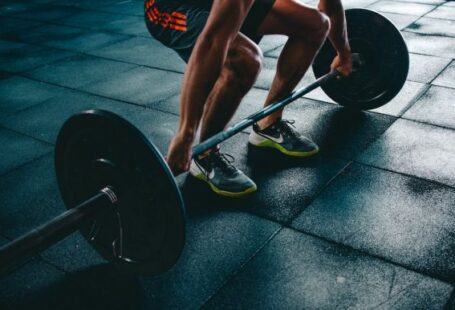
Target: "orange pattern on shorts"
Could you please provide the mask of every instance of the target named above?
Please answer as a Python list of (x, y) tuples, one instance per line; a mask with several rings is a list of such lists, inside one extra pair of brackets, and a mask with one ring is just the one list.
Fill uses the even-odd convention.
[(157, 8), (155, 4), (155, 0), (148, 0), (145, 5), (145, 10), (148, 20), (153, 23), (161, 26), (164, 28), (168, 28), (179, 31), (187, 31), (186, 25), (187, 27), (186, 21), (187, 15), (179, 12), (160, 12), (158, 8)]

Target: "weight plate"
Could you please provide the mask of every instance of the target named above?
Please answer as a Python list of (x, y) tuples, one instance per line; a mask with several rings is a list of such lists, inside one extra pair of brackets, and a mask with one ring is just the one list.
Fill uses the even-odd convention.
[[(325, 93), (338, 104), (351, 108), (361, 110), (374, 109), (387, 103), (397, 95), (406, 81), (409, 67), (409, 56), (406, 44), (399, 30), (386, 18), (380, 14), (366, 9), (349, 9), (345, 11), (347, 23), (347, 30), (352, 53), (358, 53), (363, 64), (348, 77), (331, 81), (321, 86)], [(327, 40), (316, 57), (313, 66), (314, 76), (319, 77), (329, 72), (331, 63), (336, 55), (335, 51), (329, 40)]]
[(174, 265), (182, 251), (185, 240), (184, 204), (174, 178), (162, 156), (157, 149), (142, 133), (126, 120), (110, 112), (95, 110), (78, 113), (66, 121), (58, 136), (55, 153), (55, 164), (58, 183), (62, 196), (67, 208), (71, 208), (86, 200), (106, 186), (111, 186), (118, 197), (118, 201), (112, 208), (98, 214), (80, 228), (82, 234), (104, 258), (128, 273), (154, 275), (162, 273)]

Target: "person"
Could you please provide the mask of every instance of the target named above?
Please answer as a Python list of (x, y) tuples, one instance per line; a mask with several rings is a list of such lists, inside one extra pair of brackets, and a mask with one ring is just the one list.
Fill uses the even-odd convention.
[[(191, 148), (200, 124), (200, 142), (223, 130), (231, 119), (242, 99), (253, 86), (261, 69), (263, 56), (258, 44), (264, 35), (278, 34), (288, 36), (287, 40), (278, 59), (276, 73), (264, 105), (268, 105), (290, 94), (301, 79), (313, 61), (319, 49), (328, 37), (338, 53), (331, 66), (347, 76), (352, 70), (352, 62), (344, 12), (341, 0), (320, 0), (317, 8), (310, 7), (296, 0), (146, 0), (144, 5), (147, 28), (153, 37), (174, 50), (187, 64), (182, 85), (179, 129), (171, 141), (166, 159), (174, 175), (188, 170), (195, 177), (206, 182), (215, 193), (226, 196), (239, 197), (256, 191), (256, 184), (247, 176), (233, 165), (233, 157), (220, 151), (219, 146), (192, 160)], [(257, 147), (273, 148), (288, 156), (307, 157), (317, 154), (319, 149), (315, 143), (297, 132), (290, 121), (282, 119), (282, 109), (254, 124), (248, 142)]]

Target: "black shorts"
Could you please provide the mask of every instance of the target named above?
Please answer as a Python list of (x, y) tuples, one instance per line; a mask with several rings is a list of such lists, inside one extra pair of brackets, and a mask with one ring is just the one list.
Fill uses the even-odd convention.
[[(208, 18), (213, 0), (145, 0), (145, 18), (147, 27), (152, 36), (165, 45), (175, 50), (184, 61), (188, 62), (197, 39), (204, 27)], [(273, 6), (275, 0), (255, 0), (241, 28), (240, 32), (258, 44), (262, 37), (256, 33), (260, 25)]]

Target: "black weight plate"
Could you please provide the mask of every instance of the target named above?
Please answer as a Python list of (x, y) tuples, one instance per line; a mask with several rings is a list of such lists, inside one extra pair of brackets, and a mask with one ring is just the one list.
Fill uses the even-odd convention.
[[(333, 80), (321, 86), (325, 93), (338, 104), (351, 108), (361, 110), (374, 109), (387, 103), (397, 95), (406, 81), (409, 67), (409, 56), (406, 44), (399, 30), (386, 18), (378, 13), (365, 9), (346, 9), (347, 30), (352, 53), (359, 53), (364, 64), (358, 70), (353, 72), (349, 77)], [(331, 63), (336, 55), (335, 51), (328, 39), (316, 57), (313, 66), (314, 76), (319, 77), (329, 72)]]
[(62, 196), (67, 208), (71, 208), (89, 198), (106, 186), (111, 186), (118, 197), (118, 201), (113, 208), (100, 213), (80, 228), (82, 234), (104, 258), (128, 273), (154, 275), (162, 273), (174, 265), (181, 253), (185, 240), (185, 226), (183, 201), (175, 180), (162, 156), (153, 144), (147, 140), (142, 133), (127, 121), (111, 112), (94, 110), (80, 113), (67, 120), (58, 136), (55, 153), (55, 164), (58, 183)]

